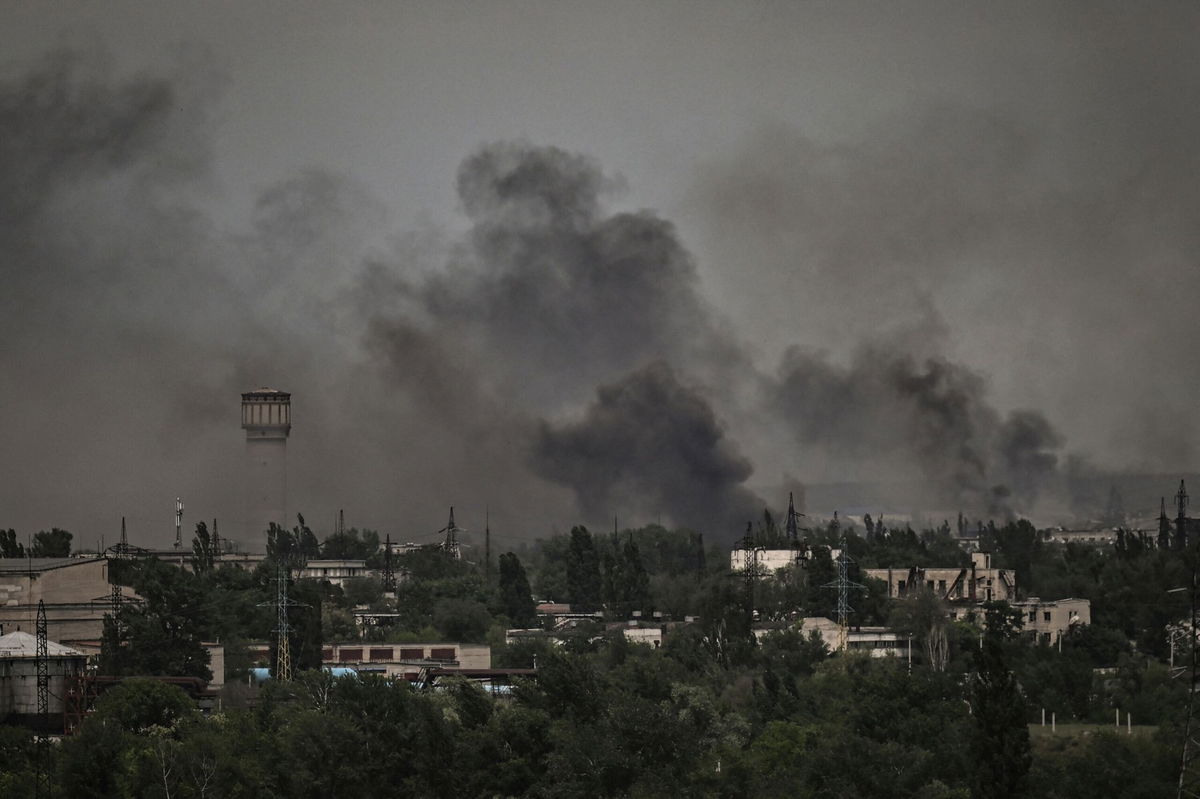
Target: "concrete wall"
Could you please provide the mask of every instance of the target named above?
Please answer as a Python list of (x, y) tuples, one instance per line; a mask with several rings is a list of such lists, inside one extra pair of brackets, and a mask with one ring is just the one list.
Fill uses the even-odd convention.
[(1025, 632), (1035, 634), (1041, 642), (1055, 644), (1072, 626), (1091, 623), (1090, 600), (1072, 598), (1049, 601), (1044, 601), (1036, 597), (1032, 597), (1027, 600), (1014, 603), (1014, 607), (1022, 612)]
[(662, 628), (641, 628), (627, 627), (623, 629), (623, 634), (626, 639), (632, 643), (637, 643), (646, 645), (655, 648), (661, 647), (662, 641)]

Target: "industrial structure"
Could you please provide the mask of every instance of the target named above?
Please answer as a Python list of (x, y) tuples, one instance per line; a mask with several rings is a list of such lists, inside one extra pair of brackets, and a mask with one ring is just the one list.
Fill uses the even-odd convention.
[(804, 515), (796, 511), (793, 494), (789, 494), (789, 503), (782, 541), (771, 535), (756, 535), (752, 526), (748, 525), (746, 536), (741, 540), (740, 545), (732, 550), (730, 556), (730, 571), (762, 571), (766, 576), (808, 558), (809, 542), (803, 538), (798, 520)]
[(291, 427), (290, 402), (291, 394), (268, 388), (261, 388), (242, 394), (242, 427), (246, 432), (246, 464), (245, 487), (246, 493), (245, 530), (247, 543), (260, 540), (272, 524), (285, 525), (287, 517), (286, 492), (286, 446)]
[(68, 709), (64, 701), (77, 677), (85, 671), (86, 655), (72, 648), (49, 640), (39, 641), (38, 636), (24, 631), (14, 631), (0, 637), (0, 722), (25, 725), (41, 731), (62, 732), (64, 715)]
[(949, 602), (1012, 601), (1016, 599), (1016, 573), (1012, 570), (993, 567), (991, 553), (972, 552), (970, 566), (952, 567), (871, 568), (862, 570), (865, 577), (884, 581), (887, 585), (889, 598), (903, 598), (922, 589), (935, 593), (939, 598)]

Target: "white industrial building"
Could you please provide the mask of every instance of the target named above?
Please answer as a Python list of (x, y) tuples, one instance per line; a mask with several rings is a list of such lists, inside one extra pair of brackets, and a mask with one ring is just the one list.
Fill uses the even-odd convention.
[(745, 570), (748, 564), (756, 565), (759, 570), (767, 574), (773, 573), (803, 560), (803, 550), (798, 548), (772, 549), (757, 547), (750, 548), (740, 548), (732, 550), (730, 556), (730, 569), (735, 572)]

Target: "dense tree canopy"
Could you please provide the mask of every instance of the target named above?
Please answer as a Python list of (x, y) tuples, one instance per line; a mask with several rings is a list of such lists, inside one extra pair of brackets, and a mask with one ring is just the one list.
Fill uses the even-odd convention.
[[(1161, 796), (1172, 790), (1186, 686), (1170, 677), (1167, 628), (1185, 617), (1186, 597), (1170, 590), (1186, 584), (1189, 552), (1164, 551), (1135, 538), (1110, 551), (1050, 544), (1021, 523), (984, 526), (1002, 565), (1028, 571), (1025, 592), (1093, 599), (1093, 625), (1072, 627), (1057, 647), (1021, 635), (1018, 613), (1000, 603), (949, 620), (942, 599), (919, 592), (905, 601), (889, 600), (881, 585), (857, 577), (853, 624), (890, 622), (914, 641), (914, 661), (831, 652), (819, 636), (796, 625), (804, 616), (830, 616), (836, 597), (828, 586), (837, 573), (829, 545), (841, 545), (861, 564), (957, 565), (964, 555), (946, 548), (949, 526), (918, 532), (873, 520), (866, 536), (845, 522), (805, 531), (810, 558), (768, 577), (729, 572), (727, 550), (705, 547), (698, 534), (656, 527), (594, 535), (580, 527), (499, 557), (497, 579), (485, 580), (483, 567), (432, 546), (396, 557), (400, 581), (392, 598), (377, 579), (362, 578), (339, 585), (299, 578), (293, 568), (315, 553), (364, 553), (347, 534), (314, 550), (315, 535), (303, 525), (275, 532), (270, 559), (253, 572), (220, 565), (198, 524), (190, 571), (150, 559), (112, 563), (114, 578), (137, 594), (106, 626), (101, 668), (112, 675), (204, 675), (208, 666), (200, 641), (224, 641), (232, 684), (251, 664), (243, 642), (270, 639), (281, 578), (293, 600), (291, 645), (296, 679), (264, 686), (252, 707), (232, 696), (222, 711), (204, 717), (160, 682), (134, 680), (108, 693), (76, 734), (44, 755), (59, 796), (325, 796), (360, 795), (592, 797), (597, 796), (1028, 797)], [(446, 681), (432, 691), (365, 675), (340, 679), (321, 671), (321, 644), (335, 640), (488, 642), (495, 667), (537, 667), (537, 679), (518, 680), (511, 693), (496, 698), (468, 681)], [(534, 599), (571, 599), (601, 617), (562, 633), (558, 644), (543, 638), (505, 644), (505, 626), (535, 626)], [(29, 795), (38, 753), (29, 735), (0, 727), (0, 795)], [(670, 622), (658, 650), (626, 640), (633, 612), (662, 613)], [(1072, 723), (1112, 724), (1114, 709), (1134, 715), (1135, 735), (1066, 732)], [(387, 612), (388, 624), (360, 627), (351, 613), (360, 606)], [(1043, 707), (1058, 718), (1058, 738), (1035, 727)], [(771, 535), (773, 520), (764, 516), (760, 534)]]

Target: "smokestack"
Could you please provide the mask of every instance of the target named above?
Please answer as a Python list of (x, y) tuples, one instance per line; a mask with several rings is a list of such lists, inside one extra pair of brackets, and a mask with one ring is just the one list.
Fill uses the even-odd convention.
[(260, 539), (273, 523), (286, 525), (286, 444), (290, 429), (290, 394), (265, 387), (242, 394), (242, 426), (246, 433), (246, 539), (248, 543)]

